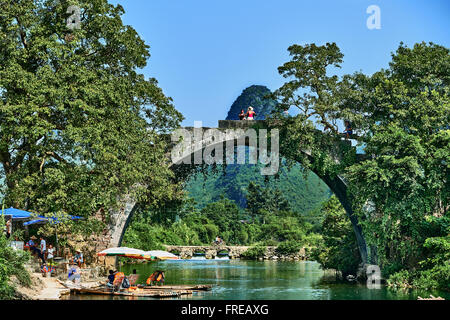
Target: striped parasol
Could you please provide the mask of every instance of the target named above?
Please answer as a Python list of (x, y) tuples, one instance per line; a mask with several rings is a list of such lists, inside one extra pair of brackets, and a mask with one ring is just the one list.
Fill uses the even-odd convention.
[(154, 250), (152, 251), (147, 251), (146, 250), (145, 255), (155, 257), (158, 259), (163, 260), (176, 260), (180, 258), (170, 252), (159, 250)]
[(96, 254), (99, 256), (118, 256), (137, 259), (143, 259), (152, 260), (156, 258), (147, 254), (142, 250), (132, 248), (124, 247), (116, 247), (114, 248), (108, 248)]

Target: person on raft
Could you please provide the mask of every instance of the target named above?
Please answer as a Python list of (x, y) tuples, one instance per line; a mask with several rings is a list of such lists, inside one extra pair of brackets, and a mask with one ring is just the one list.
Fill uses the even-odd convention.
[(113, 288), (114, 285), (115, 273), (113, 270), (109, 270), (109, 274), (107, 278), (108, 280), (106, 284), (107, 287), (109, 288)]
[(147, 284), (151, 286), (156, 284), (163, 285), (164, 285), (165, 278), (164, 271), (160, 270), (158, 270), (156, 271), (150, 275), (146, 282)]

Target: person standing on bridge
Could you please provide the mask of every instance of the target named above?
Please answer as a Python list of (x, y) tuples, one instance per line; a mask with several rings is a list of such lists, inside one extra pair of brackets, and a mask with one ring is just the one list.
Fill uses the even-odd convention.
[(256, 117), (256, 113), (253, 111), (253, 107), (249, 106), (248, 109), (246, 116), (246, 119), (249, 120), (254, 120), (254, 117)]
[(346, 139), (349, 139), (353, 133), (353, 129), (352, 128), (349, 120), (345, 120), (344, 125), (345, 123), (345, 130), (343, 134), (344, 134)]
[(246, 115), (245, 114), (244, 110), (242, 108), (241, 111), (239, 115), (238, 114), (239, 120), (245, 120)]

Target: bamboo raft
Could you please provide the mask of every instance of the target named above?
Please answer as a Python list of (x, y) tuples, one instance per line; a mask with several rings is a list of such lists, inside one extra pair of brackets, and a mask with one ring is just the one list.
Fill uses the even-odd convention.
[(103, 295), (117, 296), (138, 297), (153, 297), (157, 298), (176, 297), (184, 295), (192, 294), (193, 291), (189, 290), (172, 290), (174, 291), (166, 290), (158, 290), (140, 289), (143, 291), (114, 291), (103, 288), (94, 288), (90, 289), (84, 288), (71, 288), (71, 294), (80, 294)]
[(205, 284), (201, 285), (168, 285), (154, 286), (142, 285), (138, 285), (138, 288), (141, 288), (147, 290), (180, 290), (201, 291), (209, 291), (212, 289), (212, 285), (208, 284)]
[(195, 291), (208, 291), (212, 289), (212, 285), (169, 285), (155, 286), (139, 285), (133, 289), (126, 289), (122, 291), (113, 291), (109, 288), (107, 288), (103, 285), (99, 285), (90, 287), (86, 286), (68, 284), (58, 280), (59, 283), (70, 290), (70, 293), (75, 294), (107, 295), (114, 296), (143, 297), (153, 297), (157, 298), (176, 297), (183, 295), (187, 295), (191, 294)]

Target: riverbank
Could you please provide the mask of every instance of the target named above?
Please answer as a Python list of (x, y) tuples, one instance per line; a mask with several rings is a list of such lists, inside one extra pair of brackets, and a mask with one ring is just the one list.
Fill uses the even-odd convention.
[[(66, 295), (70, 294), (70, 289), (62, 284), (66, 280), (67, 276), (65, 273), (61, 274), (57, 277), (47, 277), (42, 274), (37, 266), (32, 260), (29, 265), (27, 265), (26, 270), (28, 271), (30, 278), (30, 286), (24, 286), (18, 281), (16, 277), (12, 277), (10, 280), (11, 285), (15, 288), (15, 295), (17, 299), (24, 300), (60, 300)], [(99, 267), (81, 269), (81, 280), (80, 285), (87, 288), (98, 285), (100, 281), (105, 279), (103, 278), (99, 271)]]
[(62, 296), (70, 293), (70, 290), (61, 285), (56, 278), (47, 277), (43, 277), (41, 273), (30, 272), (30, 277), (31, 283), (29, 287), (20, 285), (15, 278), (11, 280), (16, 290), (16, 295), (18, 299), (25, 300), (60, 300)]

